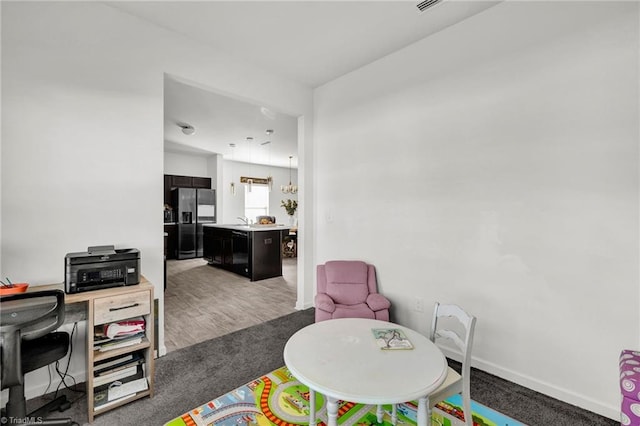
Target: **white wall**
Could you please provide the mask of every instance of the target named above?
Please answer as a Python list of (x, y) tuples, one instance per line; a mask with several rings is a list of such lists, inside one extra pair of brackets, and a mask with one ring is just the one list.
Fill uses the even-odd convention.
[(164, 174), (179, 175), (203, 177), (212, 177), (212, 186), (215, 182), (216, 174), (215, 168), (214, 170), (209, 170), (209, 155), (196, 155), (168, 152), (164, 152)]
[[(310, 89), (238, 62), (222, 52), (206, 47), (97, 2), (2, 2), (2, 148), (1, 275), (40, 284), (63, 281), (65, 254), (98, 244), (138, 247), (142, 255), (142, 272), (156, 287), (156, 295), (163, 310), (163, 224), (161, 210), (163, 195), (163, 81), (165, 73), (201, 83), (207, 87), (311, 119), (312, 94)], [(27, 376), (27, 395), (32, 396), (44, 390), (48, 380), (46, 372)], [(70, 371), (80, 381), (84, 380), (83, 345), (77, 345)], [(300, 137), (307, 143), (311, 142), (311, 129)], [(163, 321), (160, 317), (160, 338), (163, 339)]]
[(315, 162), (317, 169), (317, 262), (339, 258), (361, 258), (376, 265), (382, 292), (392, 299), (394, 319), (426, 332), (432, 311), (415, 312), (414, 299), (423, 298), (429, 308), (435, 301), (459, 303), (478, 317), (473, 365), (612, 418), (619, 418), (618, 358), (621, 348), (640, 348), (638, 259), (639, 21), (638, 2), (506, 2), (315, 90)]
[[(289, 220), (285, 210), (281, 205), (281, 200), (292, 199), (297, 200), (299, 195), (283, 194), (280, 190), (281, 185), (286, 185), (289, 181), (289, 168), (272, 167), (227, 160), (223, 160), (223, 183), (219, 190), (222, 194), (222, 206), (220, 210), (222, 216), (219, 218), (218, 223), (232, 224), (241, 222), (236, 218), (244, 215), (244, 208), (245, 186), (239, 182), (241, 176), (264, 178), (270, 175), (273, 177), (273, 188), (270, 193), (269, 202), (269, 214), (276, 217), (277, 223), (288, 224)], [(298, 175), (296, 169), (291, 169), (292, 183), (296, 184)], [(235, 184), (235, 195), (231, 195), (230, 184), (233, 180)]]
[[(0, 182), (0, 241), (2, 241), (2, 210), (2, 198), (2, 182)], [(2, 167), (2, 140), (3, 136), (0, 130), (0, 173), (0, 177), (3, 176)], [(3, 116), (2, 111), (2, 102), (0, 102), (0, 129), (2, 128), (2, 120)], [(2, 251), (2, 244), (0, 244), (0, 271), (2, 271), (2, 258), (3, 260)], [(2, 14), (2, 7), (0, 7), (0, 30), (1, 30)], [(2, 94), (2, 84), (0, 84), (0, 99), (3, 99)], [(2, 56), (0, 53), (0, 70), (2, 70)], [(2, 30), (0, 32), (0, 45), (2, 45)], [(1, 77), (1, 71), (0, 74)]]

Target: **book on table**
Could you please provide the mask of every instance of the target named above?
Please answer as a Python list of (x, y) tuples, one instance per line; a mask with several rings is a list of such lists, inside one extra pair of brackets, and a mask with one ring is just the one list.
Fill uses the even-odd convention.
[(413, 349), (413, 345), (405, 334), (403, 330), (398, 328), (373, 328), (372, 332), (376, 342), (381, 350), (400, 350)]

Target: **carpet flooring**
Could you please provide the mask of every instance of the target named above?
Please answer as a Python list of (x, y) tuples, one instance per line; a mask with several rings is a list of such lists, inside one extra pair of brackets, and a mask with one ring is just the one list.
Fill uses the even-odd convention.
[[(298, 330), (314, 321), (314, 309), (300, 311), (185, 348), (174, 351), (156, 360), (156, 377), (155, 396), (137, 401), (96, 417), (93, 424), (97, 426), (142, 425), (161, 425), (178, 416), (242, 385), (253, 379), (284, 365), (282, 353), (288, 338)], [(471, 380), (471, 396), (478, 402), (531, 426), (612, 426), (620, 423), (562, 402), (476, 369), (472, 369)], [(81, 396), (68, 411), (60, 414), (73, 418), (80, 425), (87, 425), (86, 402)], [(29, 408), (40, 405), (43, 399), (38, 398), (29, 402)], [(459, 369), (459, 364), (453, 362), (452, 366)], [(71, 400), (79, 396), (70, 394)]]

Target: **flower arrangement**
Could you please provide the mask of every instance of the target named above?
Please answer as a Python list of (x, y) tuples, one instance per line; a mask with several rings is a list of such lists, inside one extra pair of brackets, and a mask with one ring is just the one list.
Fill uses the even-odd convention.
[(294, 200), (289, 199), (285, 200), (281, 200), (281, 206), (285, 208), (286, 211), (289, 216), (293, 216), (295, 213), (297, 209), (298, 205), (297, 200)]

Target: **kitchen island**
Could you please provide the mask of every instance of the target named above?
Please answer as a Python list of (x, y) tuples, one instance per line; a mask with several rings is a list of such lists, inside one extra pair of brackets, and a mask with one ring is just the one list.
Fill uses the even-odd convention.
[(289, 227), (282, 225), (230, 225), (204, 224), (203, 229), (203, 257), (209, 264), (247, 277), (252, 281), (275, 277), (282, 275), (282, 244), (283, 236), (289, 234)]

